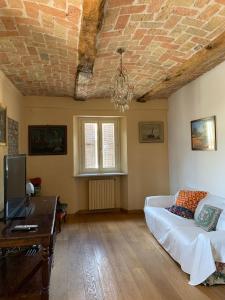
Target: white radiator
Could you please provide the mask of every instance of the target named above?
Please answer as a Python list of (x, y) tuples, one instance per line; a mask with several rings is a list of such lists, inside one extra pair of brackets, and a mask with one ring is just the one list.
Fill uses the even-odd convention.
[(115, 208), (115, 183), (114, 179), (105, 179), (103, 180), (89, 180), (89, 210), (106, 209)]

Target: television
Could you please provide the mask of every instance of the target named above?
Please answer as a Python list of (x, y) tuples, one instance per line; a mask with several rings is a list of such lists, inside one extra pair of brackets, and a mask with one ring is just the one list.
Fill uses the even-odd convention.
[(3, 216), (5, 222), (11, 219), (21, 218), (25, 218), (27, 214), (26, 207), (26, 157), (25, 153), (20, 155), (5, 155), (4, 158), (4, 218)]

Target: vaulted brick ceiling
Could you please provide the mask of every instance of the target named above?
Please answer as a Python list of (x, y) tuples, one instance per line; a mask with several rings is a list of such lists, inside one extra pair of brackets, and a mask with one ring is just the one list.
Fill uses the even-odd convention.
[[(75, 96), (79, 98), (93, 98), (106, 97), (110, 94), (111, 80), (115, 73), (119, 62), (119, 57), (116, 51), (119, 47), (125, 48), (124, 63), (128, 71), (129, 77), (135, 88), (135, 99), (148, 99), (158, 96), (167, 96), (178, 88), (214, 66), (225, 58), (225, 0), (75, 0), (37, 0), (33, 1), (17, 0), (0, 0), (0, 68), (24, 95)], [(78, 71), (90, 61), (94, 63), (93, 76), (86, 78)], [(99, 7), (104, 1), (104, 13), (103, 20)]]

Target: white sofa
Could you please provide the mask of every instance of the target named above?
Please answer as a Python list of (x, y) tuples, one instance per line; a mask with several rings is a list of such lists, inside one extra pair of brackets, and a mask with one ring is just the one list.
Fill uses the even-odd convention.
[(220, 197), (208, 194), (204, 199), (200, 201), (196, 210), (195, 214), (199, 214), (200, 211), (204, 204), (209, 204), (223, 209), (218, 222), (217, 225), (216, 231), (207, 232), (196, 225), (193, 219), (187, 219), (173, 214), (164, 208), (175, 204), (175, 196), (154, 196), (146, 197), (144, 210), (147, 224), (148, 227), (157, 240), (172, 257), (176, 261), (179, 263), (183, 271), (191, 275), (189, 283), (192, 285), (197, 285), (203, 282), (212, 274), (216, 271), (215, 261), (225, 263), (225, 198)]

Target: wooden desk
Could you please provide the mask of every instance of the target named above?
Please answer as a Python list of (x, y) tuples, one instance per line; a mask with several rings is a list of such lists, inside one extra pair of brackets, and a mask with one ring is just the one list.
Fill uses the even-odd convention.
[[(41, 299), (45, 300), (49, 299), (49, 285), (52, 259), (53, 253), (55, 224), (56, 204), (57, 204), (56, 197), (35, 197), (31, 199), (32, 212), (26, 219), (9, 221), (7, 224), (0, 223), (0, 248), (11, 248), (37, 245), (41, 245), (40, 255), (39, 253), (40, 259), (36, 266), (34, 264), (32, 271), (24, 278), (19, 278), (18, 287), (14, 291), (10, 291), (11, 294), (18, 292), (21, 287), (41, 268), (42, 285), (41, 288)], [(7, 274), (7, 270), (8, 264), (10, 270), (10, 260), (16, 262), (18, 270), (23, 267), (23, 260), (19, 260), (19, 257), (13, 257), (11, 260), (10, 257), (5, 259), (5, 261), (1, 267), (4, 283), (4, 297), (7, 292), (6, 298), (8, 294), (6, 286), (8, 287), (7, 278), (14, 274)], [(36, 224), (39, 226), (37, 231), (23, 232), (12, 232), (12, 228), (16, 225), (24, 225), (27, 224)], [(25, 255), (24, 257), (24, 263), (25, 261)]]

